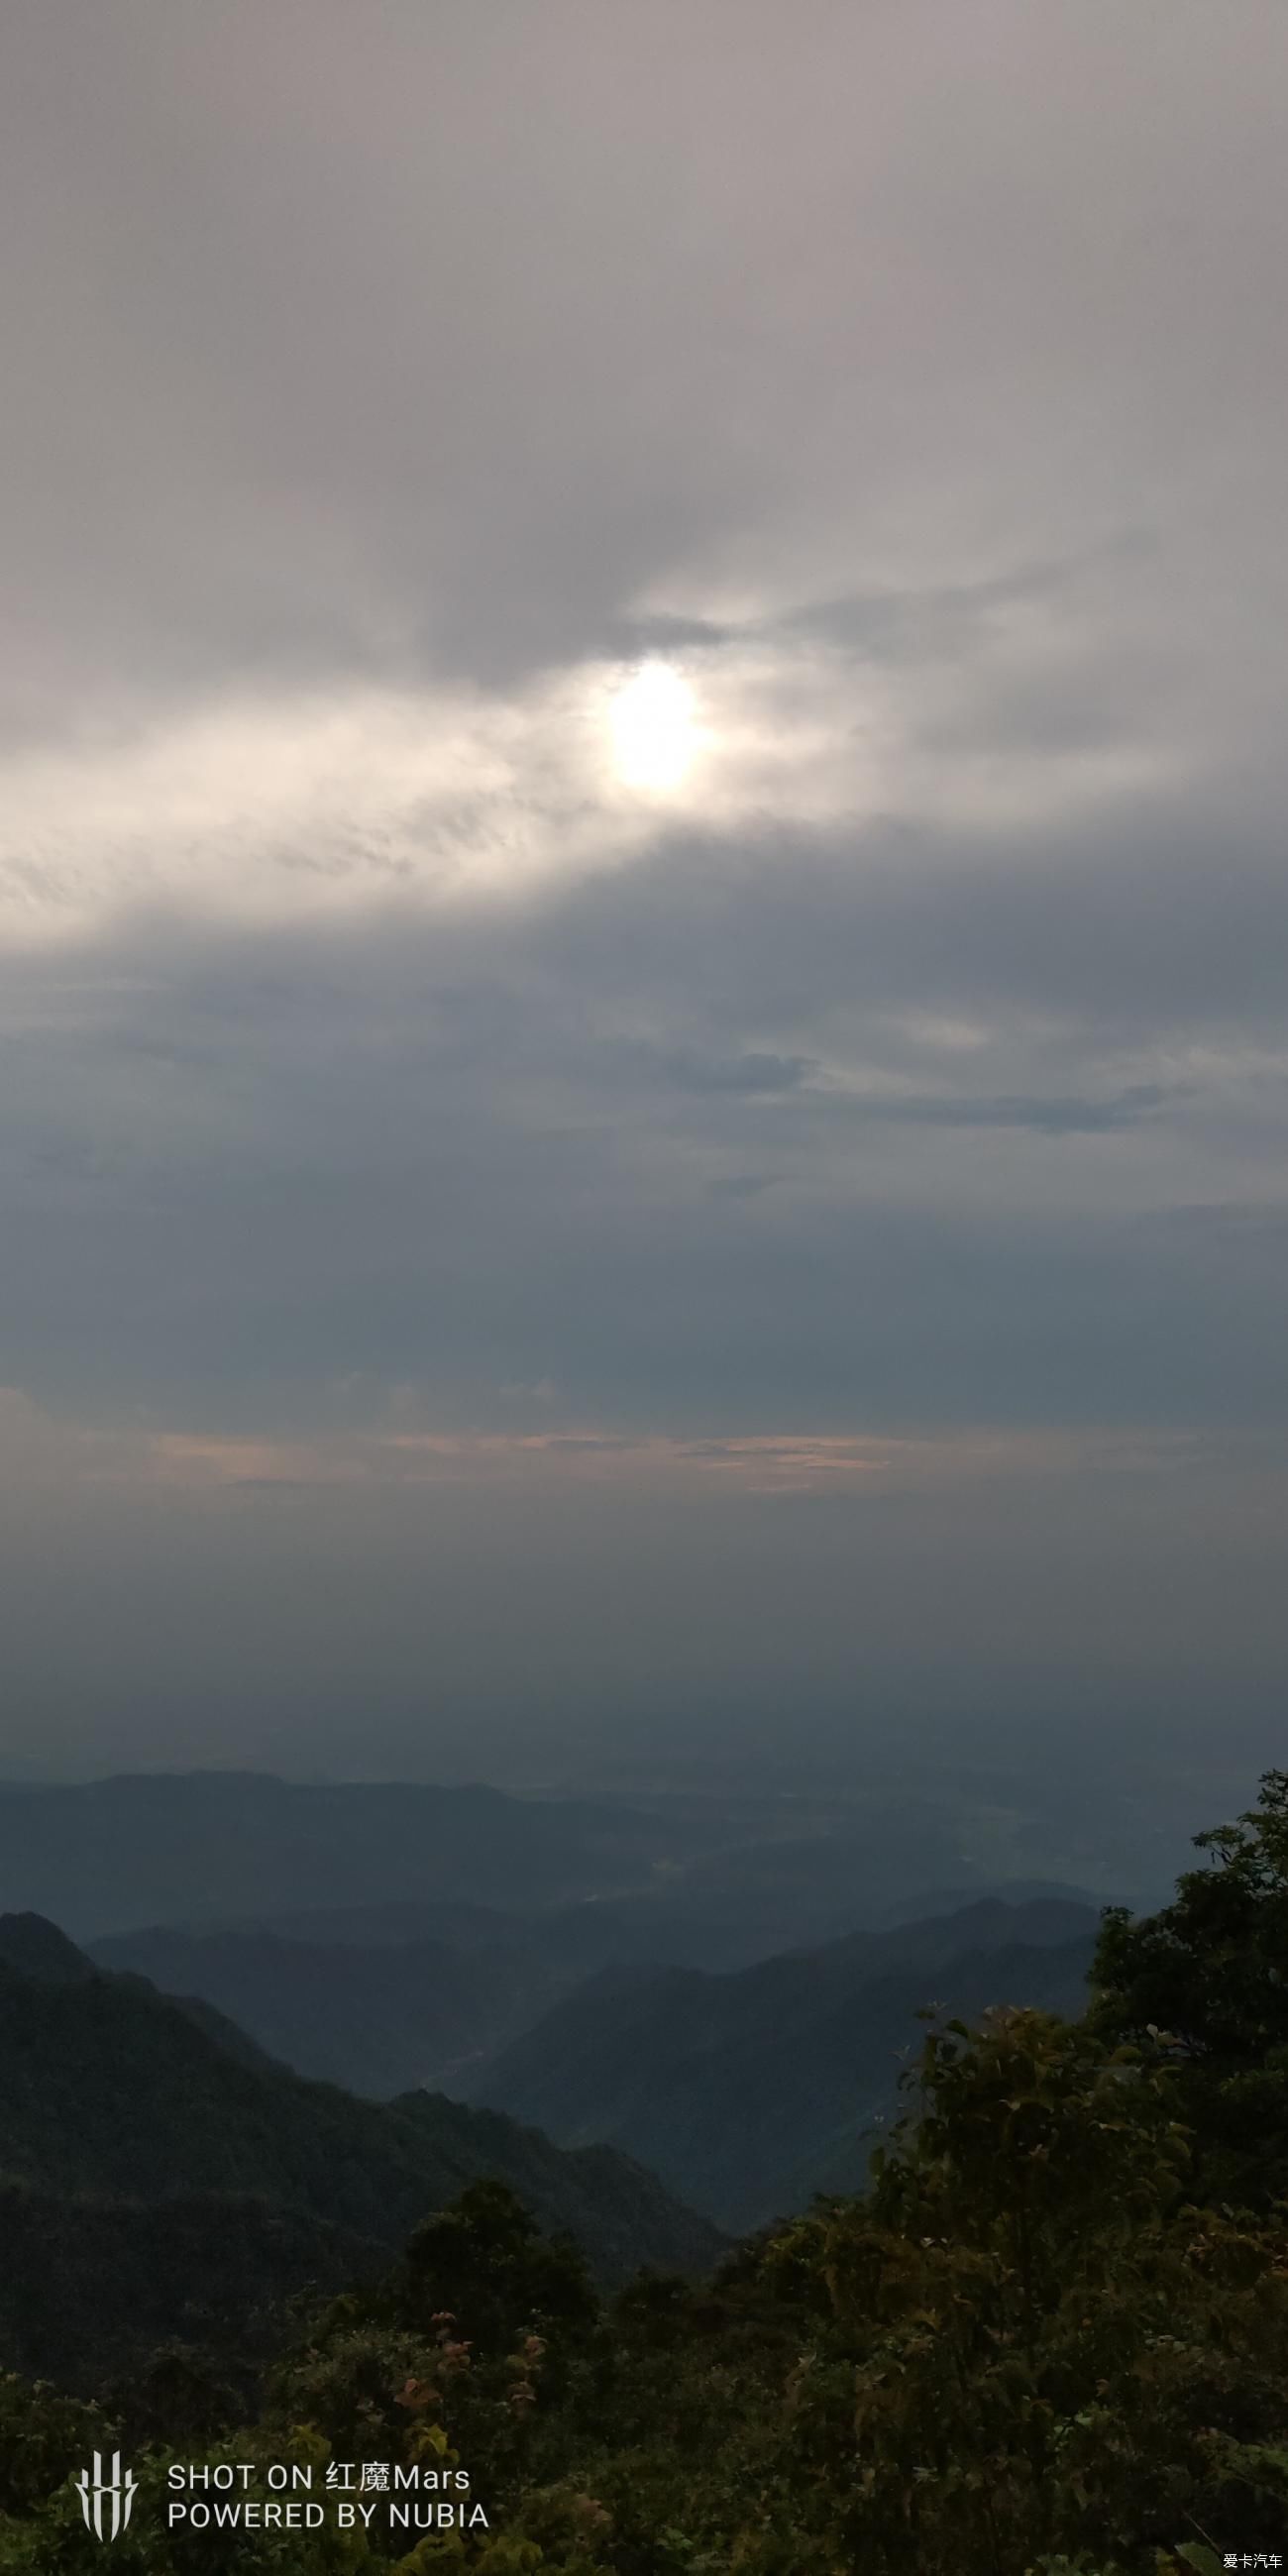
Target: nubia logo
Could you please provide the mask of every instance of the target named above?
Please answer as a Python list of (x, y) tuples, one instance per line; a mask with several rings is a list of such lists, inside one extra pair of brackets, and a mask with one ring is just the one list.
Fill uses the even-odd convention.
[[(111, 2454), (109, 2475), (104, 2475), (102, 2454), (93, 2454), (93, 2473), (85, 2469), (74, 2482), (79, 2492), (86, 2527), (100, 2540), (115, 2540), (129, 2524), (137, 2482), (131, 2470), (122, 2474), (120, 2451)], [(110, 2510), (105, 2529), (105, 2506)]]

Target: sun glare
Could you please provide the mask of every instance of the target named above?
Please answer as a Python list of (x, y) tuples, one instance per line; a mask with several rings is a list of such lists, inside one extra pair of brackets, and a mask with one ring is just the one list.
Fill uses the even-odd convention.
[(679, 672), (666, 662), (649, 661), (612, 696), (609, 715), (616, 774), (624, 785), (646, 792), (662, 792), (680, 785), (690, 767), (696, 747), (694, 692)]

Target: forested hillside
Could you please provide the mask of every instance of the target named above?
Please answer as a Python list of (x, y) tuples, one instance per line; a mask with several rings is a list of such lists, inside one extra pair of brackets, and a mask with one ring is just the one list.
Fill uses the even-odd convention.
[[(600, 2278), (622, 2278), (643, 2261), (699, 2266), (719, 2248), (717, 2231), (678, 2205), (651, 2176), (607, 2148), (571, 2157), (513, 2121), (422, 2092), (384, 2107), (302, 2079), (263, 2058), (204, 2004), (193, 2014), (134, 1979), (101, 1974), (39, 1917), (0, 1917), (0, 2355), (84, 2384), (100, 2369), (135, 2359), (164, 2333), (206, 2334), (213, 2314), (227, 2333), (238, 2318), (254, 2342), (256, 2322), (284, 2291), (330, 2284), (392, 2252), (423, 2217), (481, 2175), (502, 2176), (547, 2223), (571, 2229)], [(124, 2287), (132, 2268), (143, 2273), (142, 2301)]]

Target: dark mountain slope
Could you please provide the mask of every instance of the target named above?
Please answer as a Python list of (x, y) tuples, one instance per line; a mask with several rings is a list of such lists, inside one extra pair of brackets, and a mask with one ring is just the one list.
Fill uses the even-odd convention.
[(607, 1972), (552, 2009), (535, 2029), (498, 2056), (479, 2078), (473, 2097), (538, 2123), (563, 2144), (609, 2141), (646, 2161), (675, 2189), (736, 2232), (804, 2203), (817, 2189), (854, 2189), (863, 2179), (872, 2123), (890, 2110), (902, 2058), (916, 2049), (918, 2009), (936, 2002), (970, 2018), (999, 2003), (1039, 2004), (1061, 2012), (1081, 2009), (1094, 1920), (1089, 1910), (1057, 1900), (1014, 1908), (988, 1902), (953, 1917), (880, 1935), (853, 1935), (820, 1951), (790, 1954), (728, 1977), (681, 1970)]
[[(516, 2123), (428, 2095), (381, 2108), (225, 2046), (215, 2015), (205, 2028), (138, 1980), (94, 1973), (73, 1978), (52, 1927), (0, 1925), (0, 1953), (42, 1956), (39, 1975), (0, 1963), (0, 2179), (38, 2194), (50, 2245), (74, 2246), (94, 2235), (146, 2240), (148, 2207), (161, 2212), (154, 2234), (160, 2247), (179, 2224), (179, 2203), (220, 2202), (207, 2234), (213, 2251), (222, 2234), (262, 2234), (273, 2211), (284, 2221), (282, 2270), (339, 2277), (338, 2239), (393, 2249), (428, 2212), (453, 2200), (469, 2181), (492, 2174), (509, 2182), (543, 2224), (569, 2227), (603, 2278), (645, 2263), (696, 2269), (717, 2244), (711, 2227), (678, 2206), (653, 2178), (619, 2155), (569, 2159)], [(25, 2330), (0, 2293), (0, 2346), (12, 2349)], [(251, 2272), (240, 2284), (244, 2306), (262, 2302), (264, 2284)], [(254, 2203), (257, 2217), (236, 2216), (238, 2204)]]
[(0, 1967), (47, 1983), (76, 1985), (86, 1983), (95, 1973), (92, 1961), (53, 1923), (33, 1912), (0, 1914)]
[[(46, 1984), (83, 1986), (99, 1973), (95, 1962), (54, 1925), (35, 1913), (0, 1914), (0, 1966)], [(175, 2008), (230, 2055), (249, 2065), (263, 2067), (274, 2062), (257, 2043), (204, 1997), (179, 1993), (171, 1998)], [(118, 1981), (154, 1995), (154, 1984), (145, 1975), (125, 1971)]]

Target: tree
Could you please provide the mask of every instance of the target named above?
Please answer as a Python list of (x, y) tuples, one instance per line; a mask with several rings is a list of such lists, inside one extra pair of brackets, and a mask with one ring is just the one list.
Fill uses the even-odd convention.
[(1262, 1779), (1257, 1808), (1194, 1838), (1209, 1863), (1181, 1875), (1173, 1904), (1139, 1921), (1120, 1908), (1107, 1911), (1092, 1972), (1094, 2026), (1108, 2037), (1129, 2040), (1156, 2063), (1175, 2066), (1179, 2101), (1197, 2136), (1198, 2184), (1207, 2196), (1263, 2208), (1288, 2193), (1288, 1772), (1270, 1770)]

